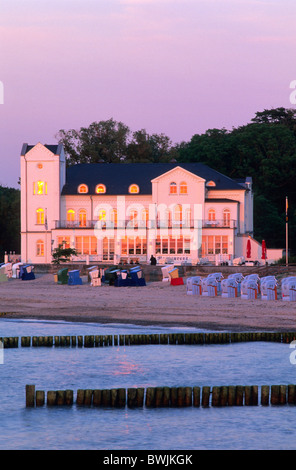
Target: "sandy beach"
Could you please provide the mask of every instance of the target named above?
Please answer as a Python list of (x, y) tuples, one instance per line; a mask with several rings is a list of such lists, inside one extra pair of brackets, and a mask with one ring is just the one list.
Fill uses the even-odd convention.
[(186, 295), (186, 285), (173, 286), (165, 282), (150, 282), (144, 287), (117, 287), (105, 285), (97, 287), (91, 287), (87, 282), (87, 278), (83, 276), (83, 285), (77, 286), (59, 285), (54, 282), (53, 274), (37, 275), (35, 280), (27, 281), (12, 279), (0, 284), (0, 312), (2, 318), (18, 318), (56, 320), (64, 320), (74, 322), (123, 323), (128, 323), (142, 325), (153, 325), (182, 326), (214, 330), (245, 331), (290, 331), (296, 329), (296, 302), (289, 302), (280, 300), (270, 301), (258, 299), (252, 300), (237, 298), (205, 297)]

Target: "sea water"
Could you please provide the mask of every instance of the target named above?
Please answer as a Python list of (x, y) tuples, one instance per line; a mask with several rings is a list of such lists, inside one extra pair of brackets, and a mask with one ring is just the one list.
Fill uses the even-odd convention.
[[(34, 384), (39, 391), (73, 389), (75, 398), (77, 389), (100, 389), (167, 386), (172, 387), (190, 386), (265, 385), (296, 384), (296, 367), (290, 359), (292, 351), (288, 344), (256, 342), (217, 345), (149, 345), (117, 346), (98, 348), (32, 348), (4, 349), (3, 364), (0, 364), (0, 449), (35, 450), (39, 449), (82, 450), (128, 450), (271, 449), (295, 449), (295, 430), (296, 406), (253, 406), (210, 408), (150, 408), (124, 409), (84, 407), (51, 407), (25, 408), (25, 384)], [(108, 325), (44, 321), (8, 320), (0, 319), (0, 337), (11, 336), (57, 336), (99, 334), (141, 334), (183, 332), (197, 332), (202, 330), (179, 328), (144, 327), (131, 325)]]

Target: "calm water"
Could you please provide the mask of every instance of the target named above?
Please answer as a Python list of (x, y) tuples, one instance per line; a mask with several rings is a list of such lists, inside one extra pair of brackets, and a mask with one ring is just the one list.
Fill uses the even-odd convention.
[[(264, 385), (296, 383), (296, 365), (291, 365), (289, 345), (258, 342), (227, 345), (188, 346), (184, 345), (171, 346), (159, 345), (81, 349), (75, 348), (21, 348), (4, 350), (4, 364), (0, 365), (0, 418), (1, 422), (0, 449), (52, 449), (173, 450), (208, 449), (295, 449), (295, 432), (296, 406), (265, 407), (193, 408), (131, 409), (87, 408), (71, 407), (26, 409), (25, 404), (25, 384), (35, 384), (37, 389), (44, 390), (73, 389), (75, 398), (78, 388), (102, 388), (165, 386)], [(10, 321), (1, 319), (0, 326), (0, 337), (7, 336), (114, 334), (151, 333), (194, 330), (114, 325), (84, 324), (57, 322)]]

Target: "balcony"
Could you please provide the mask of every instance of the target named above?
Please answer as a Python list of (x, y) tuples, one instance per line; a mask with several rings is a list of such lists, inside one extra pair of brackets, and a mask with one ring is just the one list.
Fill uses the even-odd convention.
[[(109, 221), (88, 220), (78, 221), (71, 221), (63, 220), (55, 221), (55, 229), (92, 229), (101, 227), (103, 229), (139, 229), (178, 228), (185, 228), (189, 229), (200, 228), (201, 224), (199, 220), (178, 221), (156, 220), (149, 220), (145, 221), (133, 219), (131, 220), (123, 220), (115, 222)], [(230, 228), (232, 229), (237, 228), (237, 221), (232, 219), (230, 220), (218, 219), (213, 221), (205, 220), (202, 221), (202, 228)]]

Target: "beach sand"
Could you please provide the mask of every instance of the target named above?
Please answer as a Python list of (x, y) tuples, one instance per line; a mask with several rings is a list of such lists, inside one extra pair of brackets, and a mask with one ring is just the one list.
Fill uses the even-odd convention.
[(296, 331), (296, 302), (289, 302), (280, 300), (270, 301), (258, 299), (248, 300), (237, 298), (205, 297), (187, 295), (185, 282), (180, 286), (172, 286), (166, 282), (151, 282), (143, 287), (117, 287), (105, 285), (92, 288), (87, 282), (87, 278), (83, 276), (83, 285), (77, 286), (59, 285), (55, 283), (53, 274), (37, 274), (35, 280), (27, 281), (16, 279), (10, 279), (6, 282), (0, 283), (0, 317), (7, 318), (20, 318), (45, 320), (61, 320), (75, 322), (122, 323), (142, 325), (182, 326), (213, 330), (244, 331)]

